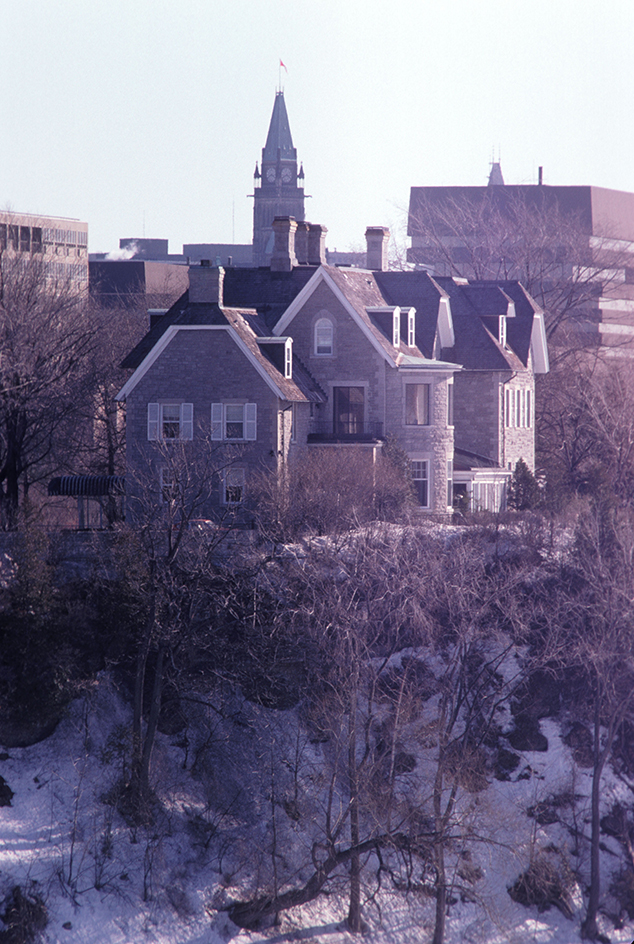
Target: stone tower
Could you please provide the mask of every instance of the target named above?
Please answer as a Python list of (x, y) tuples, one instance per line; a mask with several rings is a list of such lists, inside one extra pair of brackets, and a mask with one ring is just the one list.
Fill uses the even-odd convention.
[(293, 145), (283, 91), (276, 92), (274, 105), (265, 146), (262, 151), (261, 169), (256, 162), (254, 182), (253, 262), (257, 267), (269, 264), (274, 245), (273, 220), (276, 216), (291, 216), (300, 221), (304, 221), (304, 177), (303, 166), (298, 170), (296, 150)]

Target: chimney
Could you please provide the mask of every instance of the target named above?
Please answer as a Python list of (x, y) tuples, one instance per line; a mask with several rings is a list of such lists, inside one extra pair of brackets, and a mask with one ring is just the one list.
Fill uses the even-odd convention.
[(298, 221), (295, 237), (295, 251), (298, 264), (303, 265), (307, 264), (308, 260), (308, 247), (309, 225), (306, 221)]
[(387, 249), (389, 240), (390, 232), (387, 227), (367, 227), (365, 234), (366, 240), (366, 268), (373, 270), (383, 271), (387, 270)]
[(297, 263), (295, 252), (295, 235), (297, 228), (297, 224), (294, 218), (290, 216), (284, 217), (275, 217), (272, 225), (274, 236), (274, 246), (270, 265), (271, 271), (282, 272), (290, 272)]
[(319, 266), (326, 265), (326, 249), (325, 244), (327, 228), (320, 224), (309, 224), (308, 235), (308, 250), (307, 261), (309, 265)]
[(538, 186), (542, 186), (543, 184), (543, 166), (539, 166), (538, 171)]
[(200, 266), (189, 266), (189, 302), (195, 304), (202, 303), (223, 305), (223, 286), (225, 271), (222, 267), (212, 267), (209, 260), (201, 260)]

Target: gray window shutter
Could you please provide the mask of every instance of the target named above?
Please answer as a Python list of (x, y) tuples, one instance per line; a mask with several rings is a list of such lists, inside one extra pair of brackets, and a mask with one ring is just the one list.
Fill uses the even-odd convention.
[(181, 403), (181, 421), (180, 438), (184, 440), (193, 440), (193, 404), (189, 403)]
[(257, 404), (253, 403), (245, 403), (245, 440), (257, 440)]
[(159, 439), (159, 403), (148, 403), (147, 424), (147, 438), (151, 441), (155, 441)]
[(223, 434), (223, 403), (211, 403), (211, 441), (222, 441), (224, 437)]

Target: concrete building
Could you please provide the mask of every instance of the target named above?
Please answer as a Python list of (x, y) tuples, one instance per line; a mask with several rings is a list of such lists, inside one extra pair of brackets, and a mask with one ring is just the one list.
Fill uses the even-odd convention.
[[(411, 241), (407, 259), (412, 263), (425, 266), (435, 275), (450, 275), (458, 271), (470, 278), (470, 255), (457, 232), (450, 226), (437, 228), (452, 263), (439, 261), (425, 233), (425, 221), (432, 214), (437, 219), (441, 218), (443, 209), (468, 205), (474, 208), (490, 208), (502, 217), (513, 214), (519, 206), (536, 212), (546, 221), (549, 213), (558, 213), (577, 228), (580, 237), (575, 260), (569, 247), (562, 247), (563, 260), (559, 271), (552, 274), (556, 278), (590, 282), (575, 313), (576, 324), (590, 342), (622, 349), (634, 347), (634, 194), (592, 186), (505, 185), (500, 165), (492, 164), (488, 187), (411, 187), (408, 230)], [(498, 278), (506, 260), (498, 257), (487, 277)], [(520, 277), (520, 273), (511, 272), (510, 277)]]
[(0, 211), (0, 250), (15, 253), (23, 253), (41, 256), (49, 278), (68, 282), (79, 291), (86, 291), (88, 287), (88, 223), (74, 219), (54, 217), (8, 211)]

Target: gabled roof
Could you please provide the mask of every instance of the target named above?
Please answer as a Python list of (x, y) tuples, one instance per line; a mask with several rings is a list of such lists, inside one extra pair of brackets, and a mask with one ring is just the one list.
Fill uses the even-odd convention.
[(296, 160), (296, 150), (293, 145), (283, 91), (277, 91), (265, 146), (262, 152), (262, 161), (277, 161), (279, 152), (280, 160)]
[(255, 310), (226, 308), (214, 303), (190, 304), (187, 291), (181, 298), (145, 336), (122, 363), (122, 367), (135, 368), (134, 372), (116, 397), (121, 400), (126, 397), (150, 368), (178, 332), (184, 330), (226, 330), (242, 352), (277, 396), (284, 400), (321, 402), (327, 398), (297, 357), (293, 355), (293, 378), (289, 379), (277, 368), (257, 342), (257, 336), (267, 336), (266, 325), (261, 323)]
[[(321, 266), (287, 309), (274, 328), (275, 333), (283, 334), (311, 295), (322, 282), (327, 285), (381, 357), (395, 367), (427, 369), (456, 369), (456, 365), (427, 357), (419, 345), (411, 348), (401, 341), (398, 347), (393, 346), (391, 337), (382, 330), (371, 309), (401, 307), (407, 308), (416, 306), (407, 302), (388, 299), (382, 291), (379, 278), (387, 274), (367, 270)], [(443, 294), (436, 289), (437, 299)]]
[[(527, 367), (531, 333), (535, 309), (528, 305), (526, 295), (514, 288), (519, 304), (515, 304), (515, 299), (508, 289), (520, 283), (476, 282), (468, 283), (447, 277), (437, 277), (436, 281), (449, 295), (455, 332), (455, 344), (451, 358), (468, 370), (520, 370)], [(509, 319), (507, 327), (507, 345), (503, 347), (484, 322), (483, 317), (494, 317), (505, 312), (508, 308), (509, 298), (514, 301), (515, 317)]]

